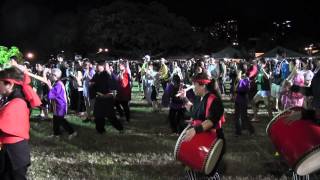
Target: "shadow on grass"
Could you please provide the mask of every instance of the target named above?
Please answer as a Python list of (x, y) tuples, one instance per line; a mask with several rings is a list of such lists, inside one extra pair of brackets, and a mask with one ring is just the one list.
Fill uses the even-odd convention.
[(140, 164), (120, 162), (99, 162), (95, 163), (81, 162), (73, 162), (72, 160), (59, 162), (51, 159), (47, 165), (43, 164), (43, 161), (37, 164), (33, 164), (31, 168), (40, 170), (43, 165), (48, 167), (47, 171), (40, 171), (40, 173), (36, 174), (29, 172), (29, 177), (32, 179), (61, 179), (62, 176), (64, 180), (65, 179), (84, 179), (93, 180), (97, 179), (128, 180), (169, 180), (173, 180), (184, 179), (184, 172), (179, 170), (182, 166), (179, 164), (175, 164), (171, 163), (167, 164)]
[[(52, 132), (51, 127), (51, 122), (40, 122), (32, 123), (32, 129), (31, 134), (32, 138), (31, 145), (43, 146), (43, 148), (54, 148), (58, 150), (67, 151), (82, 150), (88, 152), (110, 152), (135, 153), (139, 152), (144, 153), (151, 152), (158, 153), (162, 152), (167, 151), (173, 147), (171, 145), (160, 143), (166, 141), (165, 137), (158, 136), (150, 134), (142, 133), (137, 133), (135, 128), (134, 133), (129, 133), (121, 134), (110, 126), (106, 126), (106, 133), (101, 135), (97, 133), (95, 129), (90, 127), (82, 126), (72, 123), (72, 125), (77, 132), (78, 132), (78, 136), (69, 141), (67, 138), (67, 133), (63, 132), (62, 138), (57, 139), (47, 138), (51, 134), (47, 134), (48, 132)], [(174, 143), (173, 139), (171, 143)]]

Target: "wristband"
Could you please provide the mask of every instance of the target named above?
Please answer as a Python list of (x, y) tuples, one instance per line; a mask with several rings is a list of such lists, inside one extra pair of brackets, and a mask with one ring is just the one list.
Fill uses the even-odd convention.
[(194, 129), (196, 133), (197, 134), (203, 132), (204, 130), (202, 125), (197, 125), (199, 126), (195, 126)]

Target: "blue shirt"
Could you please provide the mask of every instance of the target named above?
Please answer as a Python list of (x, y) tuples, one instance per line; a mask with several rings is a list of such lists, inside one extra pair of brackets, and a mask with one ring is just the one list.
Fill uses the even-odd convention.
[(290, 73), (289, 68), (289, 64), (287, 60), (283, 60), (281, 63), (281, 79), (283, 80), (287, 78), (288, 77)]

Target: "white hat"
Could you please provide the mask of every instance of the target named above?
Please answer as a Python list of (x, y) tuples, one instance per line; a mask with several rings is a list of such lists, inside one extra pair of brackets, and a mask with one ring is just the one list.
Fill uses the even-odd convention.
[(150, 61), (150, 56), (148, 55), (146, 55), (142, 58), (145, 60)]

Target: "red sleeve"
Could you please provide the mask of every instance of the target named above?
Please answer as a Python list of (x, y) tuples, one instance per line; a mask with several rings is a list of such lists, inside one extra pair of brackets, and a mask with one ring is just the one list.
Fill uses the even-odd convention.
[(127, 87), (129, 83), (129, 76), (127, 72), (126, 71), (123, 75), (123, 77), (121, 83), (122, 88), (123, 87)]
[(11, 100), (0, 109), (0, 131), (7, 134), (19, 137), (26, 139), (29, 139), (29, 131), (30, 127), (29, 118), (29, 112), (30, 112), (27, 106), (27, 104), (24, 100), (19, 98), (14, 98), (16, 99)]
[(251, 70), (249, 74), (249, 78), (255, 78), (253, 77), (257, 76), (258, 72), (258, 69), (256, 65), (254, 65)]

